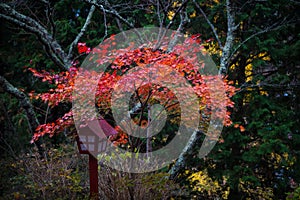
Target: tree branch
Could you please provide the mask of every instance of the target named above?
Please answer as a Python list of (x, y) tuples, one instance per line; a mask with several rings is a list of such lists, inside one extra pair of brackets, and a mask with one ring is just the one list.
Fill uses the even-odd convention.
[(61, 68), (67, 71), (71, 62), (67, 57), (65, 53), (62, 48), (48, 31), (39, 23), (35, 20), (18, 12), (6, 4), (2, 3), (0, 5), (1, 12), (0, 10), (0, 18), (7, 20), (7, 21), (16, 25), (32, 33), (38, 37), (41, 41), (47, 50), (48, 48), (50, 58)]
[(251, 88), (261, 88), (262, 90), (266, 90), (266, 88), (268, 88), (272, 90), (279, 91), (295, 90), (299, 90), (300, 88), (300, 84), (296, 83), (286, 84), (276, 84), (264, 83), (254, 84), (244, 83), (236, 93), (237, 94), (246, 91)]
[(180, 16), (180, 23), (176, 31), (176, 33), (174, 37), (170, 42), (168, 46), (167, 52), (171, 52), (174, 47), (178, 41), (178, 38), (180, 34), (183, 30), (183, 28), (187, 21), (188, 21), (187, 12), (183, 12), (181, 9)]
[(270, 31), (276, 30), (281, 28), (286, 21), (286, 17), (282, 22), (275, 24), (272, 25), (268, 27), (267, 28), (255, 33), (251, 35), (239, 44), (232, 52), (228, 60), (229, 61), (230, 61), (239, 48), (253, 38), (259, 35), (266, 33)]
[(186, 3), (187, 4), (189, 0), (184, 0), (179, 7), (178, 7), (169, 23), (166, 28), (167, 29), (169, 29), (173, 23), (176, 16), (181, 12), (184, 7), (186, 7)]
[(95, 6), (93, 5), (92, 5), (89, 12), (85, 22), (82, 28), (81, 27), (81, 31), (78, 34), (74, 40), (71, 44), (69, 50), (67, 58), (70, 59), (71, 59), (72, 55), (73, 48), (76, 46), (80, 39), (82, 37), (86, 30), (88, 25), (89, 25), (92, 17), (95, 10)]
[[(101, 42), (103, 42), (104, 41), (108, 34), (108, 32), (107, 19), (105, 10), (103, 8), (103, 12), (104, 26), (105, 28), (104, 35)], [(121, 31), (123, 31), (122, 28), (122, 26), (119, 26), (119, 21), (120, 20), (116, 19), (118, 25)]]
[[(183, 29), (184, 24), (188, 21), (187, 12), (183, 13), (183, 8), (185, 8), (187, 3), (188, 3), (188, 0), (186, 0), (181, 3), (181, 4), (176, 10), (165, 30), (163, 33), (159, 32), (157, 40), (159, 40), (158, 41), (155, 48), (154, 47), (155, 51), (160, 45), (167, 32), (173, 23), (175, 18), (179, 13), (180, 15), (181, 20), (179, 25), (176, 31), (176, 34), (173, 40), (169, 42), (169, 43), (168, 47), (167, 52), (170, 52), (174, 46), (175, 46), (178, 39), (178, 37), (180, 33)], [(161, 26), (162, 28), (162, 25)]]
[[(141, 42), (145, 42), (143, 41), (142, 40), (143, 38), (139, 32), (135, 29), (134, 25), (124, 18), (110, 5), (109, 6), (109, 2), (105, 1), (105, 5), (99, 4), (95, 2), (92, 0), (84, 0), (84, 2), (88, 3), (95, 6), (97, 8), (104, 12), (112, 15), (118, 19), (126, 24), (129, 28), (133, 29), (133, 32), (136, 33), (139, 38), (140, 39), (141, 39)], [(107, 10), (104, 6), (107, 6), (108, 8)]]
[(2, 76), (0, 76), (0, 85), (3, 89), (3, 90), (17, 98), (20, 102), (21, 107), (23, 107), (25, 111), (29, 121), (30, 127), (32, 132), (35, 131), (35, 130), (39, 124), (39, 123), (35, 115), (35, 113), (33, 107), (28, 98), (25, 94), (16, 88), (11, 84)]
[[(44, 42), (40, 36), (38, 34), (37, 38), (41, 41), (45, 48), (47, 55), (51, 58), (53, 62), (61, 68), (64, 68), (64, 66), (60, 59), (58, 58), (56, 54), (53, 53), (48, 45), (44, 43)], [(31, 32), (33, 31), (31, 27), (26, 25), (26, 24), (8, 16), (1, 14), (0, 13), (0, 18), (2, 18), (8, 21), (9, 22), (14, 24), (21, 28), (25, 29), (23, 30), (29, 30), (27, 31)]]
[(101, 4), (99, 4), (92, 0), (84, 0), (85, 2), (95, 6), (99, 9), (106, 12), (107, 13), (111, 14), (116, 17), (120, 20), (124, 22), (125, 24), (131, 28), (135, 28), (133, 24), (132, 24), (127, 20), (120, 15), (117, 11), (110, 6), (109, 7), (110, 10), (103, 8), (105, 7)]
[[(195, 150), (197, 150), (198, 145), (200, 137), (200, 135), (203, 133), (199, 131), (194, 131), (192, 135), (187, 144), (181, 153), (179, 157), (172, 168), (171, 168), (169, 172), (170, 176), (169, 179), (174, 179), (182, 170), (186, 165), (188, 159)], [(230, 53), (230, 49), (232, 48), (234, 38), (233, 33), (234, 32), (236, 28), (234, 22), (234, 16), (232, 12), (231, 7), (229, 0), (226, 1), (227, 15), (227, 26), (228, 24), (227, 32), (227, 36), (225, 45), (223, 49), (221, 60), (221, 66), (219, 72), (220, 75), (225, 75), (225, 74), (227, 70), (227, 64)], [(211, 29), (215, 30), (212, 24)], [(214, 33), (216, 37), (216, 32), (214, 32)], [(204, 12), (203, 11), (204, 15), (206, 16)]]
[(188, 158), (190, 157), (195, 150), (198, 145), (200, 139), (200, 135), (204, 134), (203, 133), (199, 131), (194, 131), (192, 135), (187, 144), (179, 156), (177, 160), (168, 173), (170, 174), (169, 179), (173, 180), (174, 179), (175, 179), (177, 175), (181, 172), (186, 165), (187, 163)]
[(48, 22), (49, 20), (51, 32), (53, 38), (55, 38), (56, 28), (55, 23), (53, 19), (53, 9), (52, 9), (49, 1), (48, 0), (44, 3), (46, 3), (46, 15)]
[(223, 46), (220, 40), (216, 30), (214, 26), (210, 21), (205, 13), (195, 0), (193, 0), (193, 2), (204, 17), (208, 24), (211, 28), (211, 30), (212, 30), (217, 41), (221, 49), (222, 50), (223, 50)]
[[(0, 86), (3, 90), (12, 95), (18, 99), (20, 103), (20, 105), (25, 111), (29, 125), (30, 130), (32, 134), (34, 134), (33, 133), (39, 125), (39, 122), (35, 114), (34, 108), (33, 107), (28, 97), (21, 91), (16, 88), (10, 83), (2, 76), (0, 76)], [(43, 156), (43, 149), (42, 149), (40, 141), (35, 142), (39, 150), (40, 155)]]

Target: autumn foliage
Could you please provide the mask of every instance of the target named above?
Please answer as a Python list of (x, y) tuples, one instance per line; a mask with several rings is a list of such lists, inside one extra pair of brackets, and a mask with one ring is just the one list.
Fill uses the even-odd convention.
[[(183, 44), (175, 46), (172, 52), (168, 52), (166, 46), (162, 45), (160, 49), (154, 49), (150, 47), (141, 47), (133, 50), (129, 48), (120, 50), (114, 50), (111, 57), (109, 52), (115, 43), (101, 45), (108, 48), (96, 49), (90, 50), (85, 43), (78, 43), (78, 52), (81, 54), (89, 54), (88, 59), (93, 59), (100, 65), (106, 62), (111, 62), (98, 81), (91, 79), (85, 82), (85, 86), (87, 90), (91, 84), (97, 84), (97, 89), (95, 102), (90, 103), (94, 105), (86, 105), (98, 107), (97, 108), (103, 117), (111, 112), (112, 94), (119, 81), (123, 83), (129, 82), (137, 76), (142, 76), (138, 70), (132, 75), (123, 76), (131, 70), (142, 68), (149, 74), (154, 73), (160, 75), (153, 77), (164, 79), (172, 84), (170, 75), (175, 72), (181, 75), (190, 84), (193, 91), (199, 99), (199, 109), (190, 112), (201, 112), (201, 116), (210, 116), (212, 109), (221, 108), (233, 107), (234, 105), (230, 98), (235, 93), (235, 88), (228, 83), (226, 79), (221, 83), (224, 90), (221, 98), (211, 97), (211, 91), (217, 91), (220, 87), (220, 83), (216, 81), (216, 75), (212, 75), (200, 74), (198, 68), (203, 68), (205, 64), (197, 61), (197, 57), (193, 57), (185, 58), (185, 52), (193, 52), (195, 53), (204, 52), (199, 35), (195, 35), (186, 39)], [(155, 80), (155, 83), (145, 83), (128, 87), (128, 91), (135, 91), (132, 97), (131, 108), (139, 102), (143, 108), (149, 105), (153, 105), (158, 103), (163, 106), (169, 116), (173, 116), (170, 122), (175, 123), (180, 122), (180, 103), (173, 90), (158, 83), (162, 80)], [(78, 76), (80, 69), (78, 66), (78, 61), (74, 61), (75, 64), (69, 68), (69, 71), (58, 73), (52, 73), (44, 71), (39, 72), (32, 68), (28, 68), (35, 76), (40, 78), (45, 82), (55, 85), (55, 89), (50, 89), (47, 93), (37, 94), (31, 93), (31, 98), (40, 99), (52, 107), (56, 106), (63, 102), (72, 102), (76, 97), (72, 96), (75, 80)], [(59, 133), (66, 128), (74, 126), (72, 109), (62, 117), (53, 122), (40, 125), (37, 129), (33, 137), (33, 141), (42, 136), (47, 134), (51, 136)], [(115, 126), (116, 130), (120, 133), (119, 136), (114, 137), (115, 144), (127, 143), (127, 137), (121, 126)], [(217, 117), (222, 118), (224, 125), (228, 126), (232, 124), (230, 117), (230, 112), (226, 111), (224, 116), (224, 109), (219, 109), (221, 113), (216, 113)], [(147, 128), (147, 121), (140, 117), (133, 119), (140, 127)], [(184, 85), (179, 85), (175, 89), (184, 95), (187, 89)], [(96, 70), (87, 70), (83, 73), (88, 73), (92, 77), (96, 77), (97, 73)], [(198, 49), (191, 49), (195, 44), (197, 44)], [(204, 118), (201, 118), (202, 123), (207, 123)], [(85, 94), (81, 94), (80, 98), (84, 99)], [(81, 121), (95, 120), (87, 118)], [(161, 65), (169, 67), (161, 69)], [(97, 56), (105, 59), (97, 59)], [(115, 42), (112, 36), (111, 41)]]

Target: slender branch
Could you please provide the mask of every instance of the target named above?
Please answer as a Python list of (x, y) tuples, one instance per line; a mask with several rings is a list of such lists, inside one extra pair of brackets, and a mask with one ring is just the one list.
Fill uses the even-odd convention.
[(0, 144), (4, 144), (2, 145), (4, 146), (0, 145), (0, 148), (3, 149), (1, 150), (6, 152), (15, 160), (17, 160), (17, 156), (16, 153), (9, 143), (3, 138), (1, 136), (0, 140)]
[(162, 22), (161, 28), (164, 24), (165, 26), (166, 19), (168, 15), (168, 11), (172, 4), (170, 0), (167, 4), (168, 5), (164, 5), (162, 1), (161, 0), (157, 0), (159, 1), (159, 4), (163, 11), (163, 19), (161, 20)]
[[(143, 41), (144, 43), (143, 38), (140, 33), (136, 30), (134, 25), (127, 20), (119, 14), (119, 12), (114, 9), (109, 3), (108, 1), (105, 1), (105, 5), (100, 4), (95, 2), (91, 0), (84, 0), (85, 2), (95, 6), (97, 8), (104, 12), (112, 15), (118, 19), (123, 22), (130, 28), (132, 28), (134, 33), (137, 34), (138, 37), (143, 44)], [(104, 6), (108, 7), (108, 9), (107, 10)]]
[[(14, 138), (17, 134), (16, 130), (10, 118), (9, 113), (7, 110), (7, 106), (5, 104), (2, 100), (0, 100), (0, 104), (1, 114), (3, 113), (4, 119), (8, 126), (7, 130), (11, 133)], [(0, 145), (0, 147), (3, 149), (1, 150), (8, 152), (15, 160), (17, 157), (15, 153), (15, 152), (11, 146), (6, 140), (4, 137), (5, 137), (5, 134), (6, 130), (4, 130), (4, 134), (3, 132), (2, 134), (0, 130), (0, 144), (4, 144), (2, 145), (4, 146)], [(19, 140), (17, 140), (17, 145), (21, 145)]]
[(245, 91), (250, 88), (269, 88), (274, 90), (281, 91), (293, 90), (300, 89), (300, 84), (295, 83), (293, 84), (274, 84), (264, 83), (254, 84), (244, 83), (236, 93), (237, 94)]
[[(159, 32), (157, 38), (158, 42), (159, 41), (161, 40), (162, 30), (165, 20), (166, 15), (167, 16), (166, 12), (164, 15), (164, 19), (161, 19), (160, 12), (160, 7), (162, 4), (163, 3), (159, 0), (157, 0), (156, 4), (157, 12), (156, 12), (158, 17), (159, 23), (160, 29), (159, 27)], [(154, 48), (155, 50), (158, 46)], [(160, 41), (158, 44), (160, 45)]]
[[(38, 35), (37, 37), (38, 37), (41, 42), (44, 46), (47, 54), (52, 60), (53, 62), (61, 68), (64, 69), (65, 66), (64, 65), (60, 59), (58, 58), (56, 54), (52, 52), (52, 51), (48, 45), (48, 44), (43, 41), (42, 37)], [(26, 25), (26, 24), (19, 21), (15, 19), (5, 15), (1, 14), (0, 13), (0, 18), (2, 18), (16, 25), (25, 30), (28, 30), (29, 32), (33, 32), (32, 27)]]
[[(181, 20), (176, 32), (176, 34), (173, 40), (171, 42), (170, 40), (169, 46), (167, 51), (170, 52), (176, 43), (178, 39), (178, 35), (179, 35), (183, 28), (183, 26), (186, 22), (188, 20), (186, 12), (185, 15), (182, 13), (182, 9), (185, 7), (188, 2), (188, 0), (186, 0), (181, 3), (181, 4), (176, 10), (165, 30), (162, 34), (161, 31), (158, 36), (158, 41), (155, 48), (153, 49), (156, 50), (161, 44), (162, 40), (165, 36), (167, 32), (173, 23), (176, 16), (180, 13)], [(183, 17), (184, 16), (186, 17)]]
[[(39, 126), (39, 122), (35, 114), (34, 108), (33, 107), (28, 97), (21, 91), (16, 88), (10, 83), (2, 76), (0, 76), (0, 86), (3, 90), (12, 95), (18, 99), (20, 103), (20, 105), (25, 111), (28, 121), (31, 132), (33, 133), (38, 126)], [(43, 150), (41, 146), (40, 140), (39, 140), (35, 142), (39, 150), (41, 156), (43, 156)]]
[(170, 42), (168, 46), (167, 52), (171, 52), (174, 47), (176, 44), (178, 40), (178, 38), (180, 34), (183, 30), (184, 25), (185, 25), (188, 20), (187, 13), (182, 11), (180, 13), (180, 18), (181, 20), (179, 25), (176, 31), (176, 33), (174, 37)]
[(152, 132), (150, 124), (152, 120), (151, 111), (151, 106), (148, 102), (147, 108), (148, 114), (147, 112), (148, 116), (147, 127), (146, 133), (147, 137), (146, 142), (146, 152), (147, 158), (150, 158), (152, 154), (152, 150), (151, 135)]
[(45, 25), (41, 20), (40, 17), (37, 16), (35, 12), (33, 12), (29, 5), (25, 3), (24, 2), (22, 6), (23, 8), (23, 9), (28, 11), (29, 13), (26, 15), (31, 16), (31, 18), (37, 21), (41, 26), (46, 27), (46, 23)]
[[(283, 26), (283, 25), (286, 20), (285, 18), (281, 23), (274, 24), (271, 26), (267, 27), (267, 28), (253, 34), (248, 37), (237, 46), (232, 52), (228, 60), (229, 61), (231, 60), (234, 55), (238, 50), (238, 49), (250, 40), (255, 37), (265, 33), (279, 29)], [(282, 25), (278, 25), (281, 24), (282, 24)]]
[(45, 4), (48, 4), (50, 2), (47, 0), (38, 0)]
[(7, 21), (16, 25), (32, 33), (38, 37), (41, 41), (45, 48), (49, 50), (49, 55), (52, 60), (60, 67), (65, 70), (67, 70), (69, 65), (72, 61), (68, 60), (66, 55), (62, 48), (48, 31), (39, 23), (35, 20), (18, 12), (6, 4), (2, 3), (0, 5), (0, 18), (7, 20)]
[(85, 22), (82, 28), (81, 27), (81, 31), (78, 34), (74, 40), (71, 44), (69, 50), (67, 58), (70, 59), (71, 59), (72, 55), (73, 48), (76, 46), (80, 39), (82, 37), (91, 21), (91, 19), (95, 10), (95, 6), (93, 5), (92, 5), (89, 12)]
[(55, 38), (56, 30), (55, 21), (54, 23), (53, 16), (53, 11), (54, 13), (53, 9), (52, 9), (49, 1), (47, 1), (47, 5), (46, 14), (48, 20), (50, 24), (51, 33), (53, 38)]
[(166, 28), (167, 29), (169, 29), (173, 23), (175, 18), (182, 10), (186, 5), (187, 4), (189, 0), (184, 0), (186, 1), (183, 1), (179, 7), (178, 7), (169, 23)]
[(120, 15), (116, 10), (111, 7), (110, 6), (110, 10), (103, 8), (105, 7), (101, 4), (99, 4), (95, 2), (92, 0), (84, 0), (85, 2), (90, 4), (96, 6), (98, 9), (103, 10), (107, 13), (111, 14), (116, 17), (120, 20), (124, 22), (125, 24), (131, 28), (135, 28), (134, 25)]
[(157, 0), (156, 5), (157, 11), (157, 15), (160, 26), (160, 30), (162, 28), (163, 24), (163, 20), (161, 19), (160, 12), (160, 5), (161, 5), (159, 0)]
[[(123, 36), (126, 41), (127, 39), (127, 37), (125, 33), (124, 32), (123, 26), (122, 25), (119, 19), (117, 18), (115, 18), (115, 19), (117, 23), (117, 25)], [(106, 27), (107, 29), (107, 26)]]
[[(107, 37), (108, 33), (108, 29), (107, 22), (106, 13), (104, 9), (102, 9), (103, 11), (104, 26), (105, 28), (104, 35), (101, 42), (103, 42), (103, 40)], [(116, 18), (118, 26), (122, 29), (119, 30), (123, 31), (122, 28), (122, 26), (119, 26), (119, 20), (117, 19)]]
[(20, 105), (23, 107), (26, 112), (30, 125), (31, 130), (32, 132), (36, 129), (39, 124), (39, 123), (35, 115), (35, 113), (33, 107), (28, 98), (24, 93), (16, 88), (11, 84), (2, 76), (0, 76), (0, 85), (3, 89), (5, 91), (10, 94), (14, 96), (20, 101)]
[(203, 10), (195, 0), (193, 0), (193, 2), (196, 6), (197, 8), (201, 13), (210, 27), (211, 27), (211, 31), (212, 30), (215, 37), (221, 49), (222, 50), (223, 50), (223, 46), (217, 33), (216, 29), (209, 19), (208, 18), (204, 11)]
[[(187, 161), (190, 156), (197, 148), (200, 138), (200, 137), (203, 133), (200, 131), (194, 131), (188, 142), (175, 163), (169, 171), (170, 177), (168, 178), (172, 179), (176, 178), (176, 177), (183, 169), (187, 163)], [(225, 75), (225, 74), (227, 70), (227, 61), (230, 54), (230, 50), (232, 47), (234, 38), (233, 33), (234, 32), (236, 28), (234, 22), (234, 16), (232, 12), (231, 7), (229, 0), (226, 1), (227, 15), (227, 36), (226, 40), (225, 45), (223, 49), (221, 60), (221, 66), (219, 72), (220, 75)]]

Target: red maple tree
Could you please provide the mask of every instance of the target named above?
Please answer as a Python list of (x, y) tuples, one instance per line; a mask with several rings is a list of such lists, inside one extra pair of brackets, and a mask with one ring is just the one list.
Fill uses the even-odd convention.
[[(132, 50), (128, 48), (121, 51), (114, 51), (113, 57), (108, 55), (108, 49), (115, 44), (103, 44), (101, 49), (90, 50), (85, 43), (78, 43), (78, 52), (81, 54), (94, 54), (102, 58), (105, 56), (106, 60), (97, 60), (99, 64), (106, 62), (112, 62), (110, 64), (99, 80), (90, 80), (85, 83), (87, 90), (90, 84), (97, 84), (97, 89), (95, 102), (88, 106), (96, 106), (101, 114), (106, 114), (110, 112), (111, 106), (112, 94), (119, 80), (125, 81), (123, 76), (127, 72), (135, 68), (142, 68), (148, 65), (154, 66), (151, 68), (147, 68), (149, 74), (154, 69), (153, 73), (160, 73), (159, 78), (163, 78), (168, 80), (168, 76), (174, 71), (186, 79), (199, 99), (199, 110), (191, 110), (191, 112), (197, 112), (202, 111), (204, 116), (210, 116), (212, 108), (220, 108), (233, 107), (234, 103), (229, 98), (234, 95), (236, 89), (223, 78), (222, 86), (225, 90), (226, 95), (219, 99), (211, 97), (210, 91), (219, 89), (220, 82), (215, 81), (217, 75), (209, 75), (201, 74), (196, 68), (203, 67), (204, 63), (197, 64), (197, 57), (191, 57), (187, 60), (182, 54), (187, 51), (190, 52), (201, 52), (203, 49), (199, 35), (195, 35), (184, 40), (184, 44), (174, 46), (173, 51), (169, 52), (163, 46), (159, 49), (147, 48), (143, 47)], [(40, 94), (30, 94), (32, 98), (40, 99), (52, 107), (59, 105), (62, 102), (72, 102), (73, 98), (72, 94), (76, 78), (78, 78), (79, 68), (74, 64), (69, 70), (58, 74), (43, 71), (39, 72), (34, 69), (28, 68), (36, 77), (55, 85), (55, 89), (50, 89), (48, 92)], [(174, 114), (173, 122), (177, 124), (180, 120), (180, 103), (172, 90), (159, 84), (150, 83), (146, 83), (141, 85), (128, 87), (128, 91), (136, 91), (132, 98), (132, 106), (138, 103), (144, 107), (148, 105), (152, 105), (158, 102), (165, 108), (168, 114)], [(63, 116), (52, 122), (40, 125), (36, 130), (32, 141), (47, 134), (52, 136), (61, 132), (67, 127), (74, 127), (73, 114), (71, 110)], [(127, 142), (127, 135), (119, 125), (114, 128), (119, 132), (119, 135), (112, 138), (116, 144), (123, 144)], [(224, 116), (224, 110), (220, 109), (220, 112), (215, 115), (222, 119), (224, 125), (228, 126), (232, 124), (229, 111)], [(144, 127), (148, 126), (146, 121), (140, 117), (133, 119), (138, 125)], [(88, 70), (84, 73), (89, 73), (90, 77), (96, 76), (98, 72), (92, 70)], [(187, 90), (186, 89), (184, 85), (175, 89), (183, 93)], [(190, 49), (194, 45), (188, 45), (195, 42), (199, 45), (197, 49)], [(170, 67), (160, 71), (160, 65), (168, 66)], [(124, 77), (129, 80), (135, 78), (129, 75)], [(143, 76), (137, 72), (134, 76)], [(87, 118), (81, 120), (95, 120)], [(154, 80), (158, 82), (162, 80)], [(202, 123), (206, 120), (202, 119)], [(111, 41), (115, 40), (112, 37)]]

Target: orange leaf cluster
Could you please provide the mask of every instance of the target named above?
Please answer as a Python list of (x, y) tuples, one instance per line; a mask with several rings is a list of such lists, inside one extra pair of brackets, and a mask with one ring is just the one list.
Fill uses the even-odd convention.
[(58, 74), (46, 72), (47, 71), (38, 72), (37, 70), (30, 68), (27, 69), (32, 72), (34, 76), (41, 78), (43, 82), (47, 81), (49, 84), (53, 84), (55, 85), (55, 89), (51, 89), (47, 92), (39, 94), (34, 94), (32, 93), (30, 94), (31, 98), (40, 99), (52, 107), (57, 106), (59, 103), (64, 102), (71, 102), (72, 98), (72, 93), (74, 85), (74, 81), (76, 76), (79, 70), (75, 67), (71, 67), (68, 71), (62, 72)]

